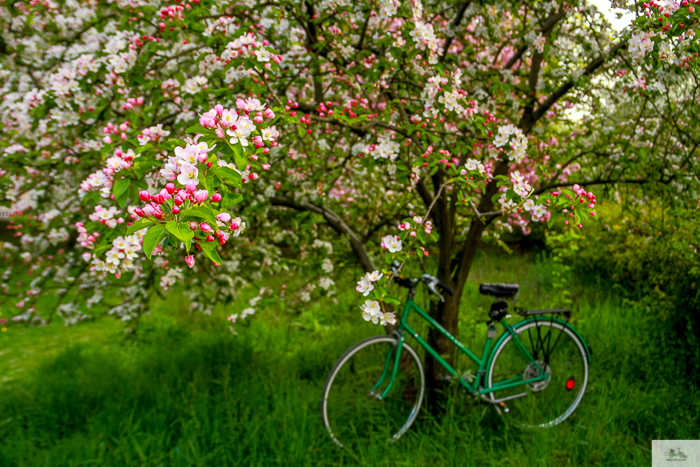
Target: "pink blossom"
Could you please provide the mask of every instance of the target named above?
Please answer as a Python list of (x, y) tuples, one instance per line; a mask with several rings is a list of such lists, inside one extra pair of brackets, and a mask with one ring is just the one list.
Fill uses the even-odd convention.
[(193, 197), (195, 202), (198, 203), (203, 203), (207, 201), (209, 197), (208, 191), (206, 190), (198, 190), (194, 192)]

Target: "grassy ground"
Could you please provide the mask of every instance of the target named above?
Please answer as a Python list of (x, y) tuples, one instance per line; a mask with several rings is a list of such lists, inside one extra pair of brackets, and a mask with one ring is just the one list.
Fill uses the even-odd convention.
[[(588, 340), (594, 352), (588, 391), (578, 411), (562, 425), (546, 431), (522, 431), (509, 427), (491, 408), (460, 397), (439, 421), (425, 413), (397, 445), (387, 446), (378, 440), (361, 459), (353, 458), (335, 448), (323, 429), (318, 410), (321, 387), (331, 366), (345, 349), (361, 338), (380, 333), (381, 329), (361, 321), (354, 293), (311, 305), (305, 313), (272, 309), (259, 311), (248, 328), (238, 327), (238, 337), (205, 317), (189, 315), (179, 300), (154, 304), (154, 313), (145, 319), (137, 338), (125, 339), (122, 325), (106, 319), (69, 328), (58, 326), (34, 329), (12, 328), (0, 335), (0, 466), (98, 466), (353, 465), (402, 466), (406, 465), (621, 466), (649, 465), (651, 439), (697, 439), (700, 425), (699, 391), (663, 377), (666, 360), (657, 362), (644, 330), (650, 327), (636, 310), (620, 305), (604, 291), (575, 287), (574, 323)], [(491, 254), (479, 257), (466, 294), (460, 338), (479, 354), (485, 337), (483, 305), (490, 303), (476, 292), (478, 281), (520, 281), (523, 290), (518, 304), (531, 307), (556, 305), (552, 263), (528, 257)]]

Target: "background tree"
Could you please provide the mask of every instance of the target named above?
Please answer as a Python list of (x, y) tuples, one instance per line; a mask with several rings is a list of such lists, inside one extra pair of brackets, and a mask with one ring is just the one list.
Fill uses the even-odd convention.
[[(57, 312), (78, 320), (109, 287), (126, 299), (118, 305), (105, 307), (128, 321), (145, 312), (148, 298), (177, 282), (202, 312), (234, 299), (238, 288), (289, 267), (313, 271), (312, 280), (296, 293), (301, 301), (333, 290), (333, 260), (346, 264), (342, 251), (350, 251), (367, 274), (381, 268), (379, 247), (387, 248), (386, 259), (435, 256), (436, 276), (458, 290), (453, 298), (432, 303), (430, 313), (449, 331), (457, 336), (461, 294), (477, 250), (484, 239), (499, 243), (500, 233), (517, 228), (528, 234), (531, 221), (582, 228), (583, 218), (595, 213), (593, 187), (626, 183), (650, 187), (674, 203), (690, 207), (697, 197), (695, 40), (696, 12), (692, 3), (639, 4), (635, 29), (615, 35), (597, 9), (584, 2), (408, 2), (283, 1), (254, 5), (203, 0), (191, 2), (16, 2), (3, 9), (3, 155), (0, 161), (4, 199), (14, 207), (13, 226), (22, 249), (8, 248), (8, 264), (29, 274), (30, 280), (10, 283), (13, 268), (6, 269), (3, 287), (23, 319), (47, 322)], [(101, 180), (105, 162), (150, 144), (150, 169), (167, 161), (164, 151), (187, 147), (186, 140), (161, 147), (160, 137), (184, 135), (187, 129), (217, 146), (201, 164), (226, 162), (248, 190), (230, 186), (241, 216), (253, 227), (245, 237), (223, 245), (219, 271), (200, 260), (190, 269), (172, 267), (186, 256), (177, 248), (154, 263), (137, 260), (134, 272), (119, 277), (83, 262), (74, 246), (79, 233), (72, 229), (98, 206), (113, 205), (133, 214), (140, 204), (137, 173), (129, 185)], [(224, 128), (217, 103), (256, 124), (275, 125), (249, 141), (243, 129)], [(170, 176), (184, 173), (179, 165), (154, 174), (146, 184), (151, 195), (161, 191)], [(429, 340), (441, 354), (450, 355), (449, 342), (432, 333)], [(370, 298), (392, 304), (386, 287), (377, 285)], [(37, 311), (42, 296), (54, 303), (43, 314)], [(211, 183), (227, 184), (214, 174)], [(242, 315), (253, 313), (256, 300)], [(262, 289), (260, 300), (273, 292)]]

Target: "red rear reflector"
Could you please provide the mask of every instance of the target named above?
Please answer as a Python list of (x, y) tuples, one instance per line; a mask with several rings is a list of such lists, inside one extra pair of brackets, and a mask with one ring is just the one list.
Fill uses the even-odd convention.
[(568, 390), (572, 390), (575, 386), (575, 381), (572, 377), (571, 379), (567, 380), (566, 385), (566, 389)]

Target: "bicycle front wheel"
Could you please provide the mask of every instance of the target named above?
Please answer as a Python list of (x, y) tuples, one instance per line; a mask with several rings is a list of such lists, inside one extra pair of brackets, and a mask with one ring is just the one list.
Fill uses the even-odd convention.
[[(420, 358), (412, 348), (404, 342), (397, 368), (396, 359), (398, 339), (393, 336), (377, 336), (365, 340), (352, 347), (340, 358), (331, 371), (324, 386), (321, 410), (324, 424), (336, 444), (343, 448), (355, 449), (367, 445), (371, 441), (383, 440), (390, 442), (398, 440), (415, 421), (421, 405), (425, 388), (425, 380)], [(389, 390), (385, 396), (381, 396), (390, 385)]]
[[(513, 424), (528, 428), (546, 428), (559, 424), (569, 417), (579, 405), (586, 389), (588, 378), (588, 361), (585, 345), (572, 329), (556, 321), (539, 318), (513, 328), (520, 341), (516, 342), (509, 333), (496, 349), (487, 376), (489, 388), (502, 387), (488, 396), (493, 400), (512, 398), (504, 402), (508, 409), (508, 415)], [(529, 383), (517, 384), (524, 381), (534, 379), (541, 375), (541, 371), (547, 374), (546, 379)], [(522, 351), (524, 347), (538, 365), (526, 360)]]

